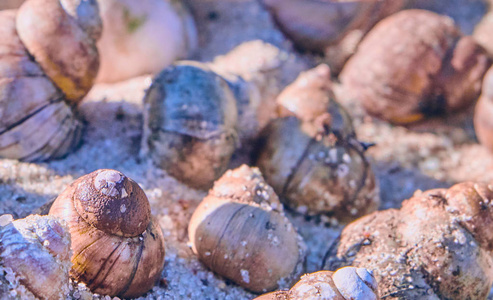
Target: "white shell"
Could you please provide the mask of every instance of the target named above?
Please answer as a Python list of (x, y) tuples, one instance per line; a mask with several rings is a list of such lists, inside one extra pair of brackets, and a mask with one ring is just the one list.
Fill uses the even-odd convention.
[[(0, 227), (0, 278), (1, 287), (0, 296), (3, 300), (6, 297), (26, 299), (24, 298), (55, 299), (65, 298), (69, 291), (69, 272), (71, 264), (70, 236), (66, 227), (56, 217), (33, 215), (9, 223), (9, 217), (1, 217), (4, 226)], [(8, 292), (8, 295), (1, 295)]]

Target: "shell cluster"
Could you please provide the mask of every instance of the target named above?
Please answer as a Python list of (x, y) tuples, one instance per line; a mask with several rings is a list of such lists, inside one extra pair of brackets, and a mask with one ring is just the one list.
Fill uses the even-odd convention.
[[(217, 58), (213, 63), (207, 64), (189, 61), (178, 62), (165, 69), (155, 78), (144, 99), (144, 132), (142, 142), (142, 152), (144, 156), (149, 156), (155, 165), (167, 171), (169, 174), (193, 188), (208, 189), (228, 168), (231, 158), (238, 148), (248, 149), (263, 128), (275, 115), (276, 104), (275, 98), (279, 92), (284, 70), (294, 65), (289, 60), (286, 53), (272, 45), (258, 41), (252, 41), (238, 47), (226, 55)], [(246, 53), (261, 53), (260, 57), (245, 59)]]

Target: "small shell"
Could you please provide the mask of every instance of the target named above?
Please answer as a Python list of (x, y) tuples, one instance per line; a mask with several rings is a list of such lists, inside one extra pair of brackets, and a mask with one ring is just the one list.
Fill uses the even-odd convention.
[(67, 222), (71, 234), (73, 255), (71, 259), (74, 265), (69, 275), (76, 280), (84, 282), (93, 292), (113, 296), (117, 295), (123, 297), (137, 297), (150, 290), (159, 276), (164, 266), (164, 240), (161, 229), (155, 220), (151, 217), (149, 204), (145, 194), (138, 184), (118, 171), (103, 169), (86, 175), (78, 179), (59, 195), (50, 209), (50, 215), (58, 216)]
[(283, 213), (282, 206), (274, 192), (264, 181), (258, 169), (243, 165), (237, 169), (227, 172), (217, 181), (207, 197), (200, 204), (192, 216), (188, 229), (193, 251), (198, 255), (200, 261), (213, 271), (233, 281), (239, 285), (253, 292), (263, 292), (288, 285), (301, 274), (304, 258), (305, 246), (293, 226)]
[(207, 189), (225, 171), (236, 146), (237, 132), (237, 108), (234, 96), (225, 80), (210, 70), (203, 64), (191, 62), (181, 62), (166, 69), (155, 78), (144, 99), (144, 124), (143, 153), (148, 152), (153, 162), (181, 181), (195, 188)]
[(377, 283), (373, 275), (363, 268), (348, 267), (344, 267), (333, 272), (329, 271), (321, 271), (303, 275), (300, 280), (288, 291), (278, 291), (255, 298), (255, 300), (295, 300), (302, 299), (325, 300), (380, 300), (378, 293)]
[[(4, 291), (5, 283), (0, 288), (0, 298), (10, 297), (14, 298), (35, 297), (42, 299), (58, 299), (65, 298), (69, 291), (69, 271), (72, 265), (70, 261), (71, 252), (70, 247), (70, 236), (64, 222), (60, 222), (56, 217), (32, 215), (9, 223), (4, 222), (0, 228), (0, 270), (5, 273), (1, 281), (7, 280), (8, 289)], [(2, 292), (9, 293), (2, 296)]]

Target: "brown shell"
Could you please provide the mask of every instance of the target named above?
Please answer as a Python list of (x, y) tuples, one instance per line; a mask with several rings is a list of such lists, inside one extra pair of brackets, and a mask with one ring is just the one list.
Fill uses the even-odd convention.
[(294, 41), (296, 45), (303, 49), (318, 51), (323, 52), (325, 48), (338, 42), (346, 35), (352, 31), (361, 31), (363, 36), (376, 22), (402, 8), (406, 2), (405, 0), (368, 1), (364, 1), (302, 0), (262, 0), (261, 2), (268, 8), (277, 24), (286, 35)]
[(352, 123), (351, 118), (344, 108), (335, 100), (335, 96), (332, 90), (333, 84), (331, 80), (331, 74), (330, 69), (326, 64), (322, 64), (312, 69), (300, 73), (296, 80), (285, 88), (277, 98), (279, 117), (295, 116), (303, 122), (313, 124), (314, 127), (318, 126), (320, 122), (329, 127), (332, 132), (341, 137), (347, 138), (356, 136)]
[(137, 183), (117, 171), (103, 169), (91, 173), (80, 178), (70, 185), (55, 201), (50, 210), (50, 215), (58, 216), (66, 221), (70, 229), (73, 253), (72, 260), (74, 265), (71, 271), (71, 276), (76, 280), (84, 282), (94, 293), (107, 294), (112, 296), (131, 297), (137, 297), (151, 289), (155, 282), (160, 276), (164, 265), (164, 240), (161, 229), (151, 216), (149, 203), (144, 193)]
[(350, 116), (335, 100), (331, 91), (330, 72), (327, 66), (321, 65), (302, 74), (278, 96), (280, 118), (270, 123), (264, 132), (259, 143), (257, 164), (268, 182), (280, 196), (282, 201), (290, 207), (302, 213), (313, 214), (325, 213), (337, 216), (338, 220), (349, 220), (375, 210), (379, 202), (378, 187), (375, 182), (375, 177), (364, 155), (364, 147), (356, 139)]
[(265, 183), (258, 169), (244, 165), (236, 169), (228, 171), (217, 181), (207, 197), (200, 204), (192, 216), (188, 230), (193, 251), (197, 254), (201, 262), (216, 273), (229, 279), (241, 286), (256, 293), (269, 291), (281, 286), (288, 286), (301, 272), (304, 259), (304, 244), (293, 226), (283, 213), (282, 206), (272, 188)]
[(484, 77), (482, 91), (482, 93), (477, 103), (475, 108), (474, 121), (474, 126), (476, 134), (478, 139), (481, 143), (483, 145), (491, 151), (493, 151), (493, 122), (492, 118), (493, 114), (493, 68), (490, 68)]
[(355, 299), (368, 300), (379, 300), (379, 298), (376, 279), (366, 269), (351, 267), (344, 267), (333, 272), (329, 271), (320, 271), (303, 275), (299, 281), (288, 291), (280, 291), (274, 292), (255, 298), (255, 300), (295, 300), (302, 299), (325, 300), (351, 300)]
[(237, 132), (236, 128), (237, 120), (237, 109), (234, 97), (225, 80), (202, 64), (193, 62), (182, 62), (166, 69), (155, 78), (144, 99), (144, 134), (143, 143), (144, 153), (148, 151), (151, 159), (158, 167), (162, 168), (179, 180), (195, 188), (207, 189), (225, 171), (236, 146)]
[(491, 184), (467, 182), (455, 185), (449, 189), (439, 189), (416, 193), (413, 197), (405, 201), (400, 210), (392, 209), (371, 214), (348, 225), (341, 234), (340, 241), (332, 246), (326, 256), (325, 269), (333, 269), (349, 265), (365, 268), (373, 272), (377, 280), (381, 296), (386, 299), (486, 299), (493, 281), (493, 259), (490, 254), (493, 238), (490, 228), (493, 221), (491, 201), (493, 197)]
[(463, 37), (450, 18), (422, 10), (406, 10), (395, 14), (379, 22), (362, 41), (357, 51), (346, 64), (340, 76), (342, 82), (349, 95), (359, 100), (369, 113), (393, 123), (411, 123), (435, 114), (458, 110), (471, 104), (477, 97), (480, 91), (482, 77), (491, 63), (482, 48), (475, 43), (471, 37)]
[(33, 298), (58, 300), (66, 298), (69, 291), (69, 271), (71, 267), (70, 258), (71, 254), (70, 245), (70, 236), (64, 223), (52, 216), (32, 215), (0, 226), (0, 275), (0, 299), (11, 298), (10, 289), (15, 290), (17, 296), (22, 299)]
[(68, 0), (62, 1), (66, 7), (75, 10), (86, 11), (81, 17), (69, 15), (70, 11), (66, 11), (60, 2), (53, 0), (28, 0), (19, 11), (0, 11), (0, 34), (3, 38), (0, 44), (0, 156), (30, 161), (39, 161), (62, 157), (79, 144), (82, 125), (73, 109), (73, 105), (89, 90), (96, 72), (98, 56), (94, 45), (97, 34), (99, 17), (95, 0), (79, 2)]
[(358, 0), (354, 1), (336, 0), (260, 0), (269, 11), (276, 23), (286, 36), (292, 40), (299, 49), (314, 51), (325, 54), (324, 61), (328, 63), (335, 74), (339, 73), (347, 59), (354, 53), (360, 41), (371, 28), (380, 20), (404, 8), (408, 0), (388, 0), (378, 1)]

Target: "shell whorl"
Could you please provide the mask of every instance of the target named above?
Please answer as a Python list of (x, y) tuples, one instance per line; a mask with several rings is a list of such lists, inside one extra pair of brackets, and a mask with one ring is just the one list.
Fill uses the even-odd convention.
[(78, 179), (73, 185), (74, 187), (73, 192), (70, 196), (78, 215), (92, 226), (107, 233), (120, 236), (129, 237), (137, 236), (145, 231), (150, 221), (150, 206), (144, 191), (140, 188), (136, 182), (115, 170), (104, 169), (93, 172)]

